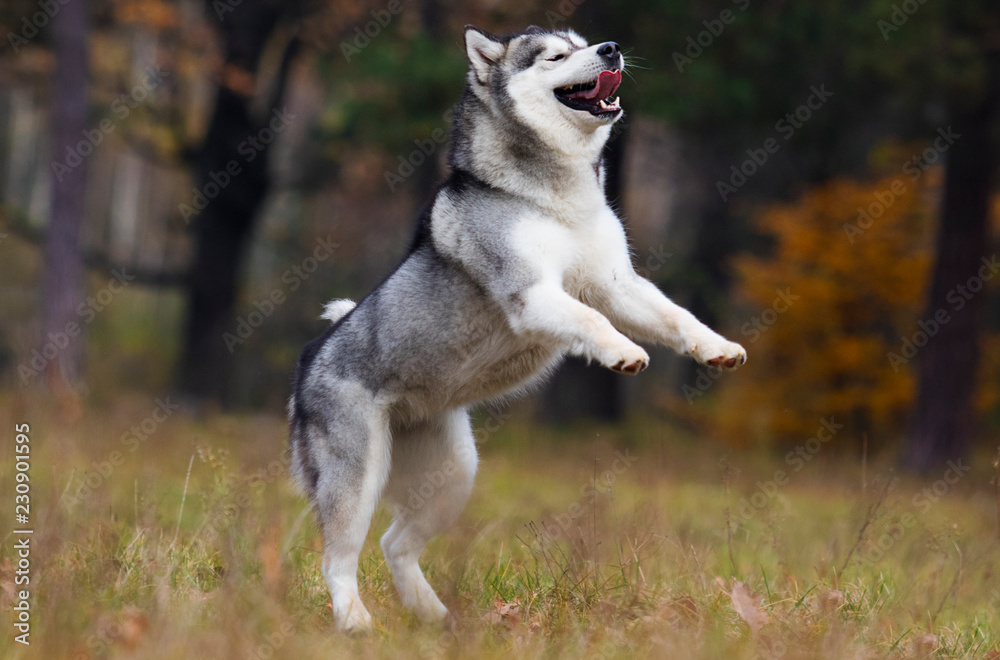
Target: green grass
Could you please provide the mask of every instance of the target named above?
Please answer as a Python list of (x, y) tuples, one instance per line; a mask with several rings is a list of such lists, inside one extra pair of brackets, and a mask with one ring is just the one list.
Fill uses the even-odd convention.
[[(453, 627), (423, 627), (401, 608), (376, 540), (390, 522), (386, 511), (379, 510), (361, 560), (360, 589), (378, 627), (365, 638), (336, 635), (320, 570), (320, 539), (304, 500), (294, 492), (280, 463), (286, 437), (283, 419), (265, 416), (191, 418), (176, 412), (105, 476), (88, 492), (78, 484), (124, 445), (123, 434), (153, 411), (155, 403), (138, 397), (85, 413), (77, 422), (59, 421), (57, 412), (8, 396), (0, 410), (4, 430), (26, 421), (32, 424), (33, 624), (30, 648), (14, 643), (10, 621), (14, 556), (8, 536), (0, 557), (4, 617), (0, 653), (5, 658), (294, 658), (322, 657), (455, 658), (483, 657), (694, 658), (1000, 658), (1000, 552), (989, 461), (985, 457), (935, 502), (913, 498), (935, 479), (892, 481), (885, 465), (870, 464), (865, 489), (858, 466), (825, 448), (797, 474), (779, 455), (724, 450), (650, 420), (614, 428), (583, 425), (559, 431), (534, 428), (515, 416), (482, 443), (480, 472), (471, 501), (453, 529), (431, 542), (421, 561), (430, 581), (456, 617)], [(4, 431), (2, 501), (12, 510), (13, 432)], [(778, 469), (789, 472), (788, 484), (769, 489)]]

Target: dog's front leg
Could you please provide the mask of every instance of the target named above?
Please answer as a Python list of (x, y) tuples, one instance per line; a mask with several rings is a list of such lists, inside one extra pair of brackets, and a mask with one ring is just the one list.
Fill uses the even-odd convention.
[(647, 352), (619, 332), (605, 316), (566, 293), (562, 288), (553, 283), (538, 284), (510, 297), (508, 314), (512, 327), (517, 334), (537, 334), (557, 342), (570, 353), (595, 361), (612, 370), (631, 375), (637, 374), (648, 365), (649, 359)]
[(628, 335), (638, 340), (664, 344), (681, 354), (688, 355), (703, 363), (726, 369), (734, 369), (746, 362), (746, 351), (741, 345), (727, 340), (703, 324), (690, 312), (670, 300), (652, 283), (632, 272), (617, 274), (612, 281), (593, 288), (590, 302), (609, 317), (615, 325)]

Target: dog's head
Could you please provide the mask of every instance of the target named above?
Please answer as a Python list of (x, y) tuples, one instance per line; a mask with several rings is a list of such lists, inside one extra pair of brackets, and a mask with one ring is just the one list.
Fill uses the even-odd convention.
[(465, 34), (469, 68), (468, 80), (471, 91), (491, 108), (533, 128), (539, 133), (569, 139), (611, 125), (623, 115), (615, 93), (621, 81), (624, 60), (616, 43), (607, 41), (590, 47), (582, 37), (571, 31), (549, 31), (533, 26), (519, 34), (500, 36), (490, 34), (468, 25)]

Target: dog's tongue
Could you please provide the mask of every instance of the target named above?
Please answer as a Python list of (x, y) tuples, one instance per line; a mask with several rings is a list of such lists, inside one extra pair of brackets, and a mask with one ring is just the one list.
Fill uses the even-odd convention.
[(622, 76), (620, 71), (611, 71), (605, 70), (600, 73), (598, 78), (597, 83), (593, 89), (572, 95), (577, 98), (584, 98), (589, 100), (596, 99), (598, 100), (605, 99), (612, 95), (620, 85)]

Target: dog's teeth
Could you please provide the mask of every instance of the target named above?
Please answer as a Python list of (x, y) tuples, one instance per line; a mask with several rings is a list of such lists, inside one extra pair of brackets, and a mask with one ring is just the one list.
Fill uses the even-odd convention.
[(602, 99), (599, 104), (602, 110), (603, 109), (608, 109), (609, 107), (605, 101), (605, 100)]

